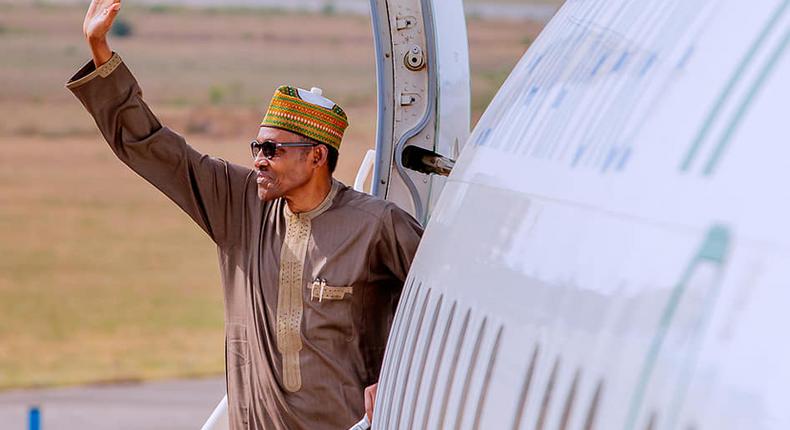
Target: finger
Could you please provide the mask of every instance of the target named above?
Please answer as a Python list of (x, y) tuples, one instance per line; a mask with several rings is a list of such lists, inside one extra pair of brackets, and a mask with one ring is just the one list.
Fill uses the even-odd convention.
[(103, 9), (103, 14), (108, 14), (120, 10), (120, 3), (113, 3)]
[(99, 14), (102, 9), (101, 0), (92, 0), (86, 14), (85, 21), (86, 23), (91, 20), (95, 18)]
[(373, 398), (373, 394), (370, 388), (366, 388), (364, 393), (365, 407), (366, 414), (370, 422), (372, 420), (373, 412), (373, 404), (374, 402)]
[(88, 16), (90, 16), (94, 15), (96, 10), (98, 9), (101, 2), (101, 0), (92, 0), (89, 6), (89, 8), (87, 12)]
[(111, 25), (113, 22), (121, 7), (120, 3), (115, 3), (108, 7), (104, 10), (104, 14), (106, 15), (106, 21), (107, 25)]
[(112, 5), (112, 0), (93, 0), (89, 8), (88, 13), (89, 16), (96, 16), (104, 13), (108, 6)]

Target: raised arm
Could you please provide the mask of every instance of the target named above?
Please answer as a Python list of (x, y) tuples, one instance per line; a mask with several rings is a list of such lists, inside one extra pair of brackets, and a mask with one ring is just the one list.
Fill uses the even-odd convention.
[(93, 0), (84, 21), (83, 31), (93, 54), (93, 61), (88, 63), (69, 80), (67, 86), (83, 104), (94, 119), (101, 132), (118, 158), (168, 196), (201, 226), (218, 245), (231, 245), (240, 238), (246, 205), (255, 195), (255, 182), (251, 175), (251, 169), (201, 154), (186, 144), (184, 138), (161, 124), (142, 98), (142, 92), (136, 80), (117, 54), (112, 53), (106, 39), (107, 33), (120, 8), (120, 0)]

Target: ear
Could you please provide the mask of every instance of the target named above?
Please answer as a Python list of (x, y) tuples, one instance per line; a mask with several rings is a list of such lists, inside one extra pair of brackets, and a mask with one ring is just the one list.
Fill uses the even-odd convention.
[(317, 168), (328, 164), (328, 149), (325, 145), (321, 144), (322, 145), (317, 145), (314, 149), (312, 156), (312, 161), (315, 167)]

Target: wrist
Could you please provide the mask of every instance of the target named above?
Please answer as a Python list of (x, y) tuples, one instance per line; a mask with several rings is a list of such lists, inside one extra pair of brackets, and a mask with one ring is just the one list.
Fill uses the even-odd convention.
[(102, 36), (94, 35), (86, 35), (85, 38), (88, 43), (91, 47), (101, 45), (106, 45), (107, 43), (107, 39), (106, 35), (100, 35)]
[(105, 37), (98, 38), (94, 38), (88, 37), (88, 41), (92, 54), (95, 65), (97, 68), (111, 59), (112, 55), (112, 51), (110, 50), (109, 45)]

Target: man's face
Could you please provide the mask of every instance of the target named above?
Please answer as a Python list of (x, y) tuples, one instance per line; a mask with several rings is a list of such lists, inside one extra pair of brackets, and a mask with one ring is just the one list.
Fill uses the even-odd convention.
[[(258, 195), (261, 200), (270, 201), (287, 195), (292, 191), (306, 184), (311, 178), (315, 171), (315, 167), (311, 155), (313, 147), (287, 147), (277, 149), (275, 156), (270, 160), (264, 157), (263, 152), (259, 153), (254, 162), (254, 167), (257, 173)], [(286, 143), (307, 142), (306, 138), (291, 132), (270, 127), (261, 127), (256, 139), (259, 143), (268, 140), (279, 143)]]

